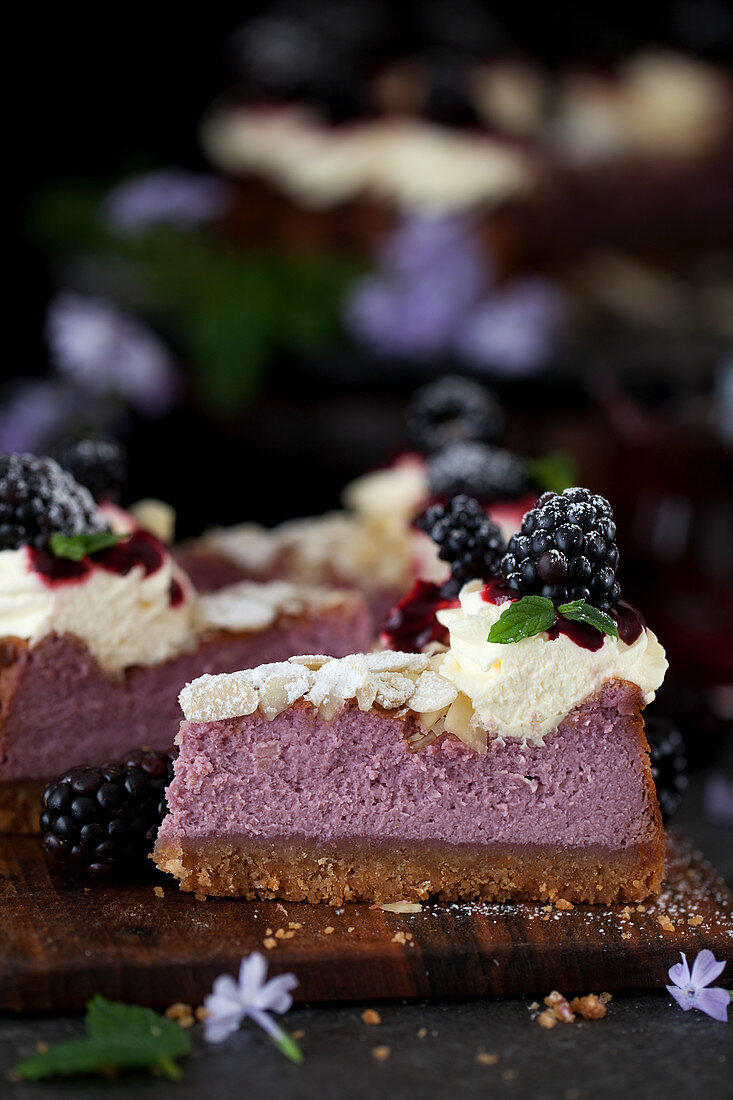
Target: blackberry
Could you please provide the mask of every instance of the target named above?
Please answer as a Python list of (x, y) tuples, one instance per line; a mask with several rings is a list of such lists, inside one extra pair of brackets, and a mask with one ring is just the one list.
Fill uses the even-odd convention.
[(108, 530), (107, 523), (88, 490), (79, 484), (52, 459), (26, 454), (0, 454), (0, 549), (16, 549), (24, 544), (44, 550), (55, 530), (70, 536), (78, 534)]
[(417, 526), (427, 534), (439, 547), (439, 557), (450, 564), (454, 593), (468, 580), (477, 579), (488, 580), (496, 576), (506, 547), (499, 528), (489, 518), (479, 502), (465, 495), (459, 495), (452, 498), (448, 504), (437, 503), (429, 506), (417, 521)]
[(521, 459), (507, 451), (478, 442), (466, 441), (448, 445), (428, 460), (427, 475), (430, 493), (434, 496), (449, 499), (458, 494), (465, 494), (485, 504), (501, 501), (518, 499), (528, 491), (528, 479), (524, 464)]
[(47, 786), (43, 793), (40, 826), (45, 850), (56, 860), (96, 877), (107, 875), (115, 869), (143, 861), (151, 850), (159, 826), (166, 811), (165, 790), (173, 778), (172, 757), (168, 754), (145, 749), (130, 750), (120, 761), (113, 761), (100, 767), (84, 766), (71, 769)]
[(616, 578), (619, 557), (613, 513), (608, 500), (583, 488), (569, 488), (558, 494), (548, 491), (540, 497), (536, 506), (524, 515), (520, 531), (511, 537), (501, 567), (506, 584), (523, 595), (536, 594), (548, 597), (557, 603), (583, 599), (600, 609), (608, 610), (617, 604), (621, 589)]
[(649, 743), (652, 775), (655, 783), (663, 821), (668, 822), (676, 813), (688, 784), (686, 769), (687, 765), (685, 740), (679, 728), (667, 717), (654, 714), (645, 718), (646, 737)]
[(78, 483), (86, 487), (97, 501), (110, 501), (117, 502), (127, 478), (127, 455), (126, 448), (116, 440), (109, 438), (89, 438), (85, 439), (66, 441), (53, 451), (53, 456), (62, 468), (68, 471)]
[(461, 376), (447, 375), (421, 387), (413, 395), (406, 411), (406, 424), (410, 443), (419, 450), (429, 454), (453, 442), (471, 440), (494, 442), (499, 436), (504, 426), (504, 414), (495, 395), (481, 385)]

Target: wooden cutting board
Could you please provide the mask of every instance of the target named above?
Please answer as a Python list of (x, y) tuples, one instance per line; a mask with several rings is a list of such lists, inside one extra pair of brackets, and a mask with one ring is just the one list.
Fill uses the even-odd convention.
[(540, 905), (506, 904), (425, 905), (419, 914), (399, 915), (355, 903), (342, 908), (219, 899), (200, 900), (179, 892), (173, 880), (153, 870), (145, 881), (96, 883), (68, 877), (47, 862), (37, 839), (0, 837), (0, 1009), (13, 1012), (81, 1010), (93, 994), (160, 1007), (176, 1001), (199, 1004), (217, 974), (236, 971), (241, 957), (258, 948), (266, 954), (273, 971), (293, 970), (301, 982), (295, 998), (307, 1002), (505, 994), (542, 995), (557, 987), (564, 993), (661, 987), (681, 949), (693, 956), (706, 946), (719, 958), (733, 963), (733, 896), (686, 840), (670, 837), (667, 880), (659, 901), (642, 907), (578, 907), (566, 911)]

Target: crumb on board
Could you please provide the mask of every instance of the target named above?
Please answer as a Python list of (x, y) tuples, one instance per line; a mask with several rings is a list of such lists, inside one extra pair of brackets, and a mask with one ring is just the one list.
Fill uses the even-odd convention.
[(662, 913), (657, 916), (657, 921), (664, 931), (673, 932), (675, 929), (675, 925), (666, 914)]
[(381, 1016), (375, 1009), (366, 1009), (361, 1013), (361, 1018), (364, 1023), (371, 1026), (376, 1026), (381, 1024)]
[(373, 1047), (371, 1054), (372, 1058), (376, 1061), (382, 1062), (387, 1060), (390, 1056), (391, 1052), (391, 1047), (384, 1045)]
[(290, 921), (288, 925), (289, 930), (296, 931), (301, 930), (302, 926), (301, 922), (294, 922)]
[(507, 1069), (501, 1072), (502, 1080), (506, 1082), (510, 1082), (514, 1080), (518, 1077), (518, 1071), (514, 1069)]
[(480, 1065), (491, 1066), (495, 1065), (499, 1062), (500, 1058), (499, 1054), (488, 1052), (481, 1048), (477, 1051), (474, 1061)]
[(178, 1024), (181, 1028), (186, 1029), (192, 1027), (195, 1022), (194, 1012), (193, 1007), (189, 1004), (181, 1002), (175, 1002), (166, 1009), (164, 1015), (169, 1019)]
[(698, 914), (688, 918), (687, 924), (693, 927), (697, 927), (703, 923), (703, 919), (702, 915)]
[(162, 886), (156, 885), (154, 888), (154, 894), (157, 898), (162, 899), (164, 898), (164, 890)]
[(563, 898), (559, 898), (555, 903), (555, 907), (557, 910), (566, 911), (574, 909), (574, 904), (571, 902)]
[(417, 1032), (417, 1039), (425, 1039), (428, 1034), (428, 1029), (425, 1027), (420, 1027)]
[(589, 994), (583, 997), (574, 998), (570, 1003), (571, 1010), (585, 1019), (601, 1019), (606, 1015), (607, 1011), (606, 1005), (597, 994)]
[(194, 1014), (197, 1022), (201, 1022), (209, 1016), (209, 1011), (202, 1005), (200, 1005), (195, 1008)]
[(327, 926), (324, 930), (324, 934), (329, 935), (334, 933), (336, 929), (332, 926)]
[(194, 891), (194, 896), (197, 901), (202, 902), (207, 901), (207, 894), (201, 890)]
[(306, 1034), (304, 1030), (300, 1029), (291, 1032), (291, 1038), (296, 1042), (302, 1039)]
[(267, 950), (271, 950), (277, 947), (277, 940), (272, 936), (266, 936), (263, 940), (263, 945)]
[(49, 1049), (49, 1045), (46, 1041), (42, 1040), (38, 1040), (36, 1043), (35, 1048), (37, 1052), (42, 1054), (47, 1052)]
[[(606, 1007), (613, 997), (610, 993), (590, 994), (575, 998), (569, 1002), (559, 991), (553, 991), (544, 999), (544, 1003), (547, 1007), (535, 1017), (538, 1024), (544, 1029), (552, 1029), (559, 1023), (573, 1023), (578, 1015), (587, 1020), (602, 1019), (608, 1011)], [(540, 1007), (539, 1003), (535, 1001), (529, 1006), (531, 1011), (537, 1011)]]
[(379, 904), (377, 908), (383, 911), (398, 914), (410, 914), (422, 912), (423, 907), (421, 903), (417, 902), (399, 901), (401, 902)]

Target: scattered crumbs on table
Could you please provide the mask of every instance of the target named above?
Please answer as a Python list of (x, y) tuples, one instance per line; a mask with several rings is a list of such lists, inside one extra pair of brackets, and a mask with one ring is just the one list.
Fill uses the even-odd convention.
[(296, 931), (301, 930), (302, 926), (301, 922), (294, 922), (290, 921), (288, 925), (289, 930)]
[(475, 1062), (480, 1065), (491, 1066), (495, 1065), (499, 1062), (500, 1058), (499, 1054), (488, 1052), (481, 1048), (480, 1047), (475, 1056)]
[(567, 911), (574, 909), (574, 904), (571, 902), (563, 898), (559, 898), (555, 903), (556, 910)]
[(195, 1008), (194, 1014), (197, 1022), (201, 1022), (207, 1018), (210, 1012), (202, 1005), (200, 1005)]
[(42, 1040), (38, 1040), (35, 1045), (36, 1053), (46, 1053), (49, 1049), (49, 1045), (46, 1041)]
[(393, 936), (391, 942), (400, 944), (401, 945), (406, 945), (407, 941), (405, 932), (399, 929)]
[(566, 998), (555, 989), (549, 995), (544, 998), (544, 1003), (552, 1012), (558, 1021), (569, 1023), (574, 1021), (574, 1014)]
[(518, 1071), (514, 1069), (507, 1069), (501, 1072), (502, 1080), (506, 1082), (510, 1082), (514, 1080), (518, 1077)]
[(194, 896), (197, 901), (202, 902), (207, 902), (208, 898), (207, 894), (203, 891), (199, 889), (199, 890), (194, 891)]
[(570, 1007), (573, 1012), (588, 1020), (599, 1019), (603, 1018), (607, 1012), (606, 1002), (602, 1001), (598, 995), (592, 994), (585, 995), (587, 996), (574, 998), (570, 1003)]
[(696, 927), (703, 923), (703, 917), (699, 914), (693, 916), (688, 918), (687, 923), (689, 926)]
[(364, 1023), (371, 1026), (376, 1026), (381, 1024), (381, 1015), (375, 1010), (370, 1008), (364, 1010), (361, 1015), (361, 1018)]
[(422, 1040), (426, 1038), (429, 1030), (425, 1027), (420, 1027), (417, 1032), (417, 1038)]
[(376, 1061), (382, 1062), (388, 1060), (391, 1053), (391, 1047), (384, 1045), (373, 1047), (371, 1054), (372, 1058)]
[(295, 1042), (302, 1040), (305, 1036), (306, 1032), (303, 1029), (299, 1029), (291, 1032), (291, 1037)]
[(329, 935), (334, 933), (336, 929), (332, 926), (327, 926), (324, 930), (324, 934)]
[(189, 1004), (181, 1002), (175, 1002), (168, 1007), (164, 1013), (166, 1017), (179, 1025), (182, 1029), (187, 1029), (193, 1026), (195, 1022), (193, 1007)]
[(296, 929), (290, 929), (286, 930), (283, 928), (278, 928), (274, 934), (276, 939), (284, 940), (288, 940), (293, 938), (296, 933)]
[(540, 1007), (539, 1002), (535, 1001), (529, 1005), (529, 1010), (531, 1011), (535, 1011), (539, 1010)]
[(268, 936), (272, 936), (273, 934), (273, 930), (271, 927), (267, 927), (265, 931), (265, 935)]
[(657, 917), (657, 921), (664, 931), (673, 932), (675, 929), (675, 925), (665, 913), (660, 913)]
[(164, 890), (162, 886), (156, 885), (154, 888), (154, 894), (157, 898), (162, 899), (164, 898)]
[(621, 933), (621, 939), (625, 941), (629, 940), (633, 937), (632, 936), (631, 932), (625, 932)]
[(263, 940), (263, 945), (267, 950), (271, 950), (277, 947), (277, 940), (272, 936), (266, 936)]
[(355, 930), (355, 926), (351, 926), (347, 928), (347, 933), (353, 933)]

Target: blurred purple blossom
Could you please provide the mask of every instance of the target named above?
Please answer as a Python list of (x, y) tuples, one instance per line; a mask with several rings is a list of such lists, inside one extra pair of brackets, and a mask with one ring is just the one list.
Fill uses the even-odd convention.
[(706, 818), (715, 824), (733, 827), (733, 776), (729, 777), (723, 772), (718, 770), (710, 772), (706, 782), (703, 798), (703, 806)]
[(427, 355), (449, 350), (459, 329), (479, 301), (488, 284), (486, 265), (475, 237), (473, 220), (469, 217), (415, 214), (406, 218), (381, 250), (378, 273), (360, 281), (347, 304), (346, 321), (355, 334), (379, 353), (401, 355)]
[(539, 276), (526, 276), (494, 289), (473, 315), (457, 341), (457, 350), (468, 360), (477, 365), (488, 366), (505, 375), (521, 375), (532, 372), (544, 365), (550, 357), (567, 314), (567, 305), (563, 294), (551, 281)]
[(8, 452), (20, 452), (43, 453), (51, 442), (69, 433), (80, 413), (80, 395), (75, 388), (64, 381), (28, 378), (19, 380), (4, 393), (0, 408), (0, 450)]
[(185, 230), (214, 220), (224, 213), (230, 198), (230, 187), (225, 181), (211, 174), (196, 173), (176, 168), (165, 168), (122, 181), (108, 193), (103, 203), (102, 212), (105, 222), (114, 230), (125, 233), (142, 233), (155, 225), (166, 224)]
[(544, 365), (553, 350), (566, 317), (566, 303), (562, 292), (547, 279), (529, 275), (503, 286), (496, 286), (493, 271), (478, 241), (475, 220), (470, 214), (408, 214), (380, 250), (376, 273), (361, 279), (346, 305), (346, 322), (356, 336), (381, 355), (428, 356), (453, 351), (476, 364), (511, 376), (529, 373)]
[(63, 291), (51, 301), (47, 313), (45, 332), (53, 365), (82, 389), (101, 395), (114, 395), (124, 399), (143, 415), (156, 417), (168, 412), (179, 391), (179, 380), (169, 352), (155, 334), (136, 318), (105, 301)]

